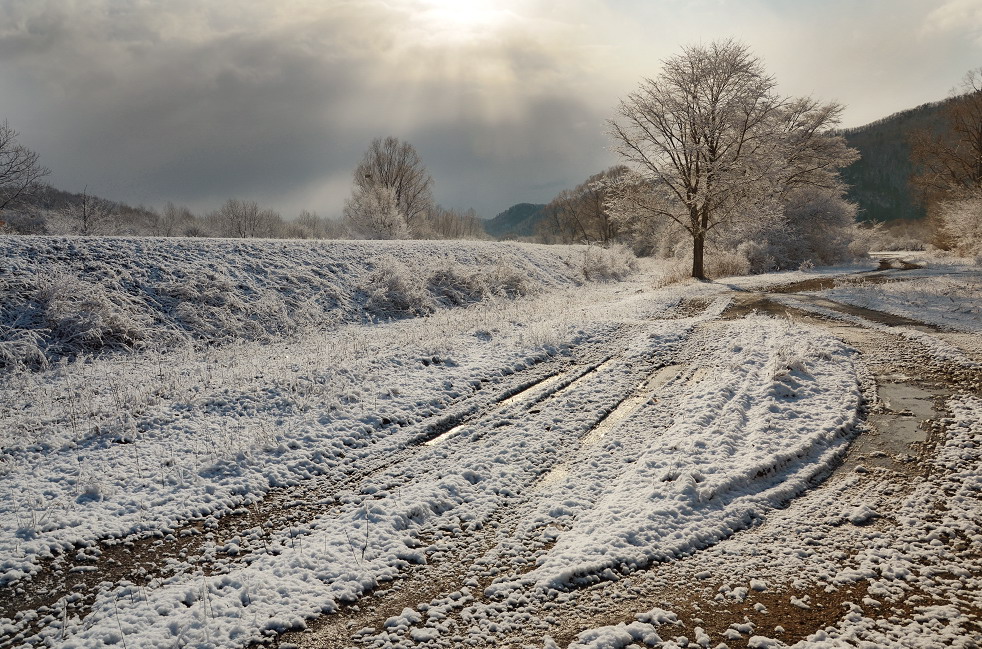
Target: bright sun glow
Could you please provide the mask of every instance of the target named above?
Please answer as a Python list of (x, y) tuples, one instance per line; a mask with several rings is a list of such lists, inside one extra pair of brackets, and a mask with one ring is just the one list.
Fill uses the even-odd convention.
[(468, 31), (494, 27), (500, 24), (506, 13), (499, 7), (502, 3), (489, 0), (424, 0), (425, 11), (427, 20), (444, 30), (460, 29)]

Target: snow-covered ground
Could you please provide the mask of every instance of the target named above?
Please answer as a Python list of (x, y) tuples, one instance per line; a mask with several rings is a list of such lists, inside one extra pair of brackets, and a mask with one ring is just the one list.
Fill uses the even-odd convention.
[(867, 282), (847, 283), (818, 293), (824, 297), (840, 302), (916, 320), (950, 330), (982, 333), (982, 272), (977, 267), (948, 265), (908, 271), (893, 281), (878, 283)]
[[(874, 398), (869, 361), (819, 323), (758, 314), (727, 318), (728, 306), (768, 287), (848, 274), (849, 280), (821, 294), (830, 301), (849, 301), (839, 290), (867, 294), (865, 308), (887, 311), (899, 298), (875, 295), (890, 283), (856, 283), (871, 265), (655, 288), (650, 268), (628, 276), (624, 259), (596, 259), (596, 250), (491, 244), (140, 241), (4, 239), (14, 262), (2, 275), (8, 359), (22, 353), (27, 339), (45, 362), (9, 364), (0, 395), (0, 580), (0, 646), (236, 647), (271, 641), (284, 631), (329, 626), (417, 574), (433, 593), (395, 597), (405, 605), (364, 629), (350, 628), (341, 646), (552, 646), (565, 628), (576, 647), (656, 646), (655, 638), (685, 645), (665, 629), (683, 624), (681, 604), (639, 607), (631, 626), (556, 617), (585, 593), (605, 593), (701, 562), (692, 583), (729, 572), (729, 593), (774, 592), (807, 555), (809, 531), (846, 529), (856, 545), (844, 555), (822, 554), (822, 583), (869, 586), (868, 599), (896, 596), (896, 574), (917, 587), (924, 606), (894, 623), (880, 618), (862, 601), (807, 638), (801, 646), (859, 646), (908, 631), (967, 646), (973, 627), (964, 605), (940, 602), (980, 576), (973, 566), (955, 567), (943, 544), (953, 537), (979, 550), (979, 395), (950, 396), (929, 478), (890, 500), (868, 470), (822, 484), (868, 427), (864, 402)], [(930, 322), (956, 312), (961, 331), (974, 332), (971, 307), (978, 304), (978, 269), (947, 266), (941, 271), (896, 271), (920, 288), (904, 292), (905, 317)], [(112, 345), (79, 347), (42, 317), (62, 300), (65, 313), (91, 301), (101, 319), (120, 312), (150, 333)], [(903, 339), (931, 362), (972, 372), (980, 358), (922, 330)], [(702, 623), (689, 639), (703, 646), (786, 646), (770, 629), (739, 627), (727, 635)], [(213, 276), (222, 286), (168, 303), (160, 286), (191, 285)], [(69, 275), (77, 290), (40, 304), (53, 276), (62, 292)], [(781, 557), (766, 572), (746, 553), (756, 536), (760, 555)], [(857, 318), (808, 303), (788, 302), (815, 314)], [(853, 321), (871, 336), (903, 333)], [(931, 518), (941, 497), (950, 498), (940, 523)], [(206, 293), (209, 317), (196, 320), (198, 300)], [(889, 516), (901, 529), (888, 533), (875, 524)], [(12, 320), (15, 301), (32, 319)], [(936, 585), (953, 573), (959, 588)], [(938, 286), (958, 286), (938, 300)], [(589, 283), (586, 276), (623, 280)]]
[(588, 279), (608, 280), (629, 273), (631, 260), (620, 251), (581, 246), (557, 247), (482, 242), (274, 241), (199, 239), (8, 237), (0, 237), (0, 296), (0, 367), (44, 367), (60, 359), (124, 349), (156, 351), (178, 345), (243, 341), (271, 342), (345, 323), (360, 323), (421, 315), (481, 301), (537, 293), (547, 289), (579, 285)]

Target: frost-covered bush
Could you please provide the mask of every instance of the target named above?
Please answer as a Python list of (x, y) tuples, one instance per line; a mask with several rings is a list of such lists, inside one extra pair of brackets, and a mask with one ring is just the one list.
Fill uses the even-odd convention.
[(145, 338), (148, 323), (147, 315), (141, 312), (140, 305), (125, 294), (111, 293), (104, 286), (85, 282), (67, 274), (59, 274), (41, 279), (41, 283), (32, 297), (32, 302), (37, 310), (34, 317), (41, 317), (43, 328), (51, 332), (52, 343), (71, 353), (76, 353), (104, 348), (132, 347)]
[(439, 269), (432, 273), (428, 279), (428, 289), (439, 302), (451, 306), (460, 306), (480, 301), (488, 295), (489, 291), (486, 277), (482, 277), (479, 272), (472, 271), (458, 264), (449, 264), (444, 268)]
[(5, 297), (0, 304), (0, 366), (38, 369), (46, 367), (48, 357), (72, 357), (104, 350), (135, 348), (147, 338), (151, 323), (138, 301), (125, 292), (114, 291), (103, 285), (83, 281), (62, 270), (53, 270), (50, 274), (0, 280), (0, 292)]
[(937, 208), (935, 217), (938, 222), (939, 235), (945, 246), (960, 255), (967, 257), (974, 257), (982, 254), (982, 191), (967, 192), (960, 198), (943, 202)]
[(505, 297), (513, 298), (534, 293), (534, 287), (528, 275), (499, 258), (489, 275), (489, 286), (493, 294)]
[(923, 222), (895, 222), (888, 224), (878, 223), (861, 225), (856, 228), (854, 239), (850, 246), (851, 250), (858, 256), (866, 254), (870, 251), (924, 251), (931, 236), (928, 226)]
[(751, 271), (751, 267), (747, 259), (738, 253), (721, 252), (713, 255), (706, 265), (709, 277), (721, 277), (739, 275), (744, 275)]
[(347, 222), (355, 234), (364, 238), (381, 239), (407, 239), (411, 233), (405, 216), (400, 209), (394, 188), (374, 185), (364, 190), (358, 189), (345, 204), (344, 215)]
[[(865, 254), (869, 248), (865, 242), (857, 240), (858, 229), (855, 223), (856, 207), (844, 199), (839, 192), (818, 188), (801, 188), (790, 193), (781, 200), (761, 208), (761, 212), (753, 218), (744, 218), (713, 233), (711, 239), (715, 252), (707, 253), (707, 267), (712, 267), (712, 257), (721, 257), (719, 271), (729, 274), (739, 274), (740, 265), (746, 267), (743, 273), (759, 273), (798, 268), (805, 262), (817, 265), (829, 265), (856, 258)], [(707, 276), (720, 276), (709, 269)]]
[(419, 273), (414, 271), (391, 256), (386, 256), (378, 264), (365, 287), (368, 298), (365, 304), (366, 311), (371, 314), (384, 317), (400, 317), (426, 314), (435, 310), (434, 300), (427, 290), (424, 282)]
[[(751, 205), (719, 222), (707, 232), (704, 273), (709, 277), (799, 268), (805, 261), (817, 265), (828, 265), (856, 258), (869, 250), (865, 243), (856, 243), (858, 232), (855, 222), (856, 206), (845, 200), (841, 189), (802, 187)], [(688, 259), (691, 274), (692, 234), (659, 212), (659, 197), (648, 190), (625, 193), (610, 204), (613, 218), (617, 219), (622, 235), (636, 254), (676, 259), (681, 264)]]
[(0, 324), (0, 369), (26, 369), (37, 370), (46, 369), (49, 363), (45, 353), (46, 347), (44, 337), (39, 331), (22, 329)]
[(621, 280), (635, 272), (638, 266), (636, 257), (629, 249), (622, 245), (615, 245), (608, 247), (589, 246), (583, 251), (582, 268), (584, 278), (589, 281), (604, 281)]
[[(705, 270), (707, 278), (715, 278), (742, 275), (748, 274), (750, 266), (746, 258), (740, 254), (723, 251), (712, 251), (705, 256)], [(664, 286), (684, 281), (691, 278), (692, 264), (691, 254), (682, 254), (672, 260), (658, 279), (657, 286)]]

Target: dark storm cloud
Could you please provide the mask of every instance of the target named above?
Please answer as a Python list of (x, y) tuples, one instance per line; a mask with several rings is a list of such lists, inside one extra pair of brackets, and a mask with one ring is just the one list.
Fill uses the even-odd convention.
[(450, 206), (493, 205), (498, 212), (517, 202), (547, 202), (560, 191), (585, 180), (588, 176), (616, 162), (612, 154), (606, 152), (607, 141), (601, 116), (589, 106), (571, 97), (561, 98), (542, 98), (531, 101), (523, 116), (512, 123), (490, 124), (466, 119), (450, 125), (433, 124), (417, 134), (421, 152), (437, 182), (438, 198)]
[(40, 153), (56, 187), (93, 192), (134, 203), (182, 202), (200, 210), (213, 208), (229, 197), (251, 198), (293, 217), (302, 207), (337, 215), (350, 188), (350, 174), (373, 137), (391, 134), (414, 144), (434, 177), (436, 199), (451, 207), (475, 207), (487, 217), (519, 201), (543, 201), (616, 161), (605, 149), (604, 122), (620, 97), (635, 88), (641, 76), (657, 74), (659, 60), (676, 53), (681, 45), (734, 35), (748, 42), (787, 90), (848, 103), (847, 124), (854, 125), (942, 95), (982, 55), (982, 15), (975, 0), (872, 0), (868, 3), (785, 3), (778, 0), (695, 0), (691, 2), (638, 0), (456, 0), (242, 0), (225, 2), (193, 0), (0, 0), (0, 116), (21, 132), (22, 142)]
[[(116, 188), (131, 196), (145, 196), (152, 202), (167, 198), (198, 202), (241, 193), (256, 196), (286, 193), (351, 165), (350, 157), (357, 154), (343, 137), (359, 127), (346, 121), (367, 63), (354, 52), (331, 51), (344, 25), (318, 25), (318, 34), (266, 32), (222, 34), (201, 39), (170, 37), (130, 17), (131, 28), (106, 19), (67, 27), (69, 16), (47, 11), (22, 22), (21, 29), (0, 38), (0, 53), (34, 73), (23, 81), (47, 103), (51, 118), (43, 125), (19, 124), (22, 133), (41, 130), (45, 148), (59, 155), (48, 164), (71, 185)], [(332, 57), (344, 65), (330, 65)]]
[(42, 111), (23, 104), (10, 117), (27, 142), (43, 153), (57, 185), (155, 205), (169, 199), (203, 207), (234, 195), (273, 202), (289, 215), (302, 207), (338, 213), (350, 174), (372, 137), (393, 133), (434, 154), (423, 158), (437, 178), (437, 197), (449, 204), (477, 207), (486, 213), (507, 207), (510, 200), (545, 200), (535, 186), (559, 186), (574, 169), (577, 176), (591, 168), (570, 141), (578, 135), (563, 125), (571, 120), (585, 126), (603, 155), (598, 135), (602, 118), (557, 84), (563, 62), (522, 33), (454, 44), (450, 54), (437, 43), (426, 43), (433, 31), (408, 23), (408, 13), (370, 2), (297, 5), (292, 8), (307, 15), (267, 16), (258, 5), (230, 3), (226, 11), (214, 6), (144, 6), (126, 2), (52, 3), (5, 4), (6, 29), (0, 35), (2, 83), (44, 104)]

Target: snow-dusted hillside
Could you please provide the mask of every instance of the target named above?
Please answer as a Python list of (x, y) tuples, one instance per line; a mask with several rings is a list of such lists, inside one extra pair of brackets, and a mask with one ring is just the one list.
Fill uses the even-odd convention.
[(298, 241), (76, 237), (6, 237), (0, 238), (0, 367), (42, 367), (54, 360), (113, 349), (158, 348), (184, 342), (270, 341), (340, 323), (373, 321), (429, 313), (441, 308), (465, 305), (485, 299), (511, 297), (628, 273), (626, 255), (596, 249), (482, 242), (374, 241)]

